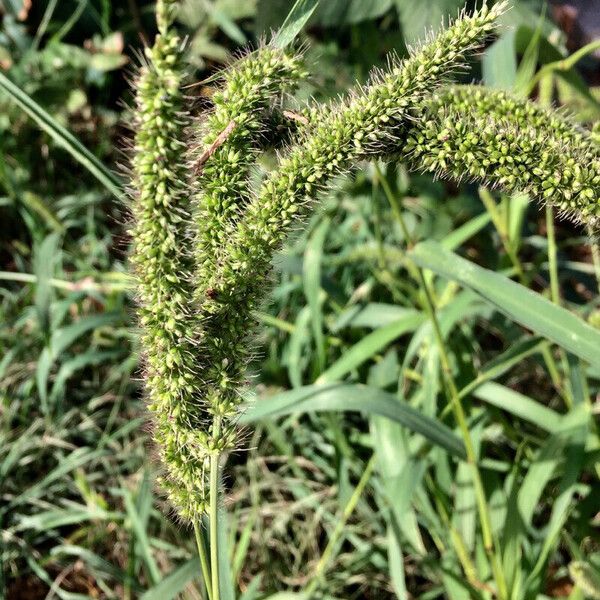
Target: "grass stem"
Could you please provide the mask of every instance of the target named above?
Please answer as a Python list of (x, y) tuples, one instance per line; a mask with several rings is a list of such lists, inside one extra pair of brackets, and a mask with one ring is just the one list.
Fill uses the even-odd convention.
[(547, 204), (545, 208), (546, 216), (546, 221), (548, 248), (548, 257), (550, 284), (551, 298), (553, 303), (560, 305), (560, 295), (557, 262), (557, 249), (554, 222), (554, 215), (552, 206)]
[(508, 256), (516, 270), (519, 281), (522, 285), (527, 285), (527, 281), (525, 275), (522, 264), (514, 247), (511, 241), (507, 225), (502, 218), (495, 201), (489, 190), (483, 187), (479, 187), (479, 196), (487, 211), (490, 216), (495, 227), (499, 235), (502, 244)]
[[(554, 223), (554, 211), (552, 206), (547, 204), (545, 208), (548, 249), (548, 263), (550, 283), (550, 292), (552, 302), (558, 306), (561, 306), (560, 285), (558, 271), (556, 233)], [(565, 385), (558, 375), (558, 390), (569, 409), (573, 406), (574, 400), (571, 392), (569, 386)], [(559, 353), (564, 373), (568, 377), (570, 371), (566, 354), (563, 349), (559, 349)], [(553, 362), (555, 360), (549, 347), (548, 354)], [(555, 371), (558, 373), (558, 367)]]
[(318, 562), (311, 580), (305, 590), (305, 594), (308, 598), (312, 598), (320, 583), (322, 577), (330, 561), (348, 520), (353, 513), (373, 472), (375, 464), (375, 454), (372, 455), (356, 487), (344, 508), (342, 515), (329, 539), (326, 547)]
[[(209, 492), (210, 496), (209, 503), (210, 554), (212, 585), (212, 596), (211, 600), (220, 600), (219, 565), (218, 531), (219, 513), (219, 465), (220, 453), (216, 450), (212, 455), (210, 461), (210, 488)], [(214, 435), (217, 440), (220, 434), (221, 422), (220, 417), (215, 417), (214, 422)]]
[(208, 596), (208, 600), (213, 600), (211, 574), (205, 547), (200, 527), (201, 527), (200, 523), (194, 521), (194, 531), (202, 573), (206, 591)]
[[(424, 295), (424, 308), (431, 323), (438, 348), (447, 397), (452, 407), (464, 443), (467, 456), (467, 462), (471, 470), (484, 546), (489, 559), (496, 584), (498, 597), (503, 600), (508, 597), (507, 586), (492, 531), (490, 512), (478, 466), (477, 457), (468, 426), (467, 418), (452, 373), (449, 357), (444, 339), (435, 310), (435, 305), (431, 291), (423, 271), (420, 267), (414, 264), (414, 271), (417, 275), (419, 283)], [(410, 234), (403, 217), (400, 204), (377, 164), (376, 171), (394, 214), (398, 220), (404, 234), (409, 249), (416, 243)]]

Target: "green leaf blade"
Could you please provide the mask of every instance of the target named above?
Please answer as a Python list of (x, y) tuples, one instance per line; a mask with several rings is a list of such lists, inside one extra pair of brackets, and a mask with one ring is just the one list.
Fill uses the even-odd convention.
[(446, 278), (456, 281), (477, 293), (498, 310), (516, 322), (543, 336), (596, 367), (600, 367), (600, 332), (569, 311), (552, 303), (551, 301), (504, 276), (478, 266), (445, 249), (439, 243), (428, 241), (417, 245), (411, 253), (411, 257), (418, 265)]
[(441, 447), (458, 458), (466, 458), (464, 446), (461, 440), (446, 426), (435, 419), (426, 416), (392, 394), (368, 386), (336, 383), (322, 386), (312, 385), (285, 392), (250, 405), (247, 410), (240, 418), (240, 423), (247, 424), (266, 418), (278, 417), (294, 413), (333, 411), (352, 411), (363, 412), (370, 415), (376, 414), (397, 422), (413, 431), (422, 435), (432, 443)]

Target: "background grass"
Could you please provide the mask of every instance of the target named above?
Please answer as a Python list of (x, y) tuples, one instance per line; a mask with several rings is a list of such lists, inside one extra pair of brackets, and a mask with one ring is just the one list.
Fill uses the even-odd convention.
[[(496, 559), (511, 598), (600, 598), (598, 389), (600, 259), (588, 231), (519, 196), (510, 198), (409, 173), (402, 165), (364, 164), (338, 184), (305, 230), (279, 255), (274, 287), (260, 315), (253, 372), (260, 402), (247, 433), (247, 450), (230, 457), (227, 470), (229, 524), (223, 534), (230, 548), (231, 579), (240, 599), (276, 598), (490, 598), (491, 566)], [(203, 597), (192, 533), (173, 518), (154, 484), (156, 468), (139, 384), (138, 341), (127, 261), (127, 207), (119, 197), (116, 167), (128, 159), (119, 151), (127, 132), (130, 75), (145, 41), (153, 36), (153, 5), (142, 0), (1, 1), (0, 37), (0, 598), (139, 598), (157, 600)], [(583, 34), (568, 38), (557, 29), (542, 3), (519, 0), (505, 18), (504, 30), (466, 77), (564, 106), (587, 127), (600, 117), (597, 61)], [(401, 55), (431, 27), (462, 7), (462, 0), (322, 1), (302, 34), (310, 43), (307, 55), (315, 75), (300, 95), (328, 99), (360, 80), (391, 51)], [(202, 82), (241, 48), (282, 24), (292, 4), (286, 0), (188, 0), (178, 25), (189, 37), (189, 70)], [(458, 388), (477, 455), (490, 517), (493, 549), (486, 555), (471, 471), (448, 450), (461, 453), (460, 434), (445, 394), (449, 375)], [(199, 108), (209, 105), (211, 81), (189, 88)], [(438, 338), (427, 309), (434, 305), (441, 330)], [(482, 267), (466, 277), (464, 258)], [(431, 420), (445, 428), (432, 443)], [(373, 413), (374, 406), (385, 405), (393, 419)], [(424, 416), (416, 427), (407, 404)], [(583, 45), (578, 61), (561, 60)], [(290, 400), (301, 413), (284, 414)]]

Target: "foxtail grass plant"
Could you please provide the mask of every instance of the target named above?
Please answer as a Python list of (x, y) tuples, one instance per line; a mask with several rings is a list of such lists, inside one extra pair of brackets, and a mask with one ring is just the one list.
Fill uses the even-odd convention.
[[(177, 515), (194, 526), (209, 599), (220, 598), (218, 528), (222, 456), (240, 446), (236, 422), (243, 396), (245, 372), (250, 355), (248, 335), (254, 324), (253, 312), (267, 288), (273, 255), (293, 229), (297, 229), (335, 177), (352, 169), (361, 160), (378, 157), (405, 161), (414, 169), (460, 179), (470, 179), (511, 191), (520, 190), (588, 223), (600, 217), (600, 156), (591, 136), (560, 115), (505, 94), (473, 86), (444, 87), (454, 72), (465, 68), (467, 58), (485, 42), (506, 4), (501, 3), (462, 16), (403, 60), (392, 60), (387, 71), (374, 74), (366, 87), (360, 87), (338, 102), (311, 105), (303, 112), (291, 141), (279, 154), (277, 165), (256, 190), (250, 185), (251, 171), (269, 136), (272, 115), (279, 113), (281, 95), (292, 92), (306, 74), (301, 55), (267, 44), (240, 59), (222, 74), (219, 88), (212, 96), (213, 109), (206, 115), (190, 115), (183, 91), (182, 43), (172, 28), (175, 6), (173, 0), (157, 0), (158, 33), (137, 78), (136, 125), (133, 164), (133, 262), (137, 275), (148, 404), (154, 418), (154, 437), (164, 470), (161, 482)], [(490, 524), (482, 486), (480, 504), (482, 527)], [(208, 517), (210, 562), (200, 522)], [(461, 428), (467, 448), (472, 447), (467, 426)], [(500, 598), (504, 593), (502, 577), (495, 579)]]

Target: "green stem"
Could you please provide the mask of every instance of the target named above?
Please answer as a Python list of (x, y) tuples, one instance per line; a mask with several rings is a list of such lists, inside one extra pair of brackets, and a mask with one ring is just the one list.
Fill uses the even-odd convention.
[[(483, 540), (485, 551), (489, 558), (497, 588), (498, 596), (503, 599), (508, 597), (507, 586), (502, 569), (501, 561), (495, 548), (495, 542), (492, 531), (490, 513), (480, 472), (478, 467), (477, 458), (461, 399), (453, 377), (449, 358), (441, 329), (435, 311), (435, 306), (430, 289), (422, 269), (414, 264), (417, 276), (424, 293), (426, 313), (433, 326), (434, 334), (439, 352), (447, 397), (453, 409), (457, 423), (463, 439), (467, 456), (467, 462), (471, 470)], [(394, 213), (398, 219), (406, 239), (408, 248), (414, 246), (414, 241), (407, 228), (403, 218), (400, 204), (388, 185), (384, 184), (384, 178), (378, 165), (376, 165), (376, 170), (382, 186)]]
[[(545, 209), (548, 250), (548, 258), (551, 298), (552, 302), (558, 306), (561, 304), (557, 257), (557, 251), (556, 236), (554, 222), (554, 212), (552, 206), (548, 204)], [(568, 408), (572, 408), (574, 401), (568, 385), (564, 385), (559, 376), (558, 385), (558, 389), (566, 403)], [(564, 351), (559, 349), (563, 370), (568, 376), (569, 368), (567, 358)], [(554, 359), (549, 348), (548, 353), (552, 361)], [(557, 367), (555, 372), (559, 373)], [(564, 393), (560, 392), (564, 389)]]
[(594, 240), (595, 233), (589, 224), (587, 227), (587, 233), (590, 239), (590, 245), (592, 254), (592, 258), (594, 267), (596, 280), (599, 293), (600, 291), (600, 248)]
[[(219, 600), (220, 596), (219, 573), (218, 525), (219, 515), (219, 465), (220, 453), (216, 451), (211, 455), (210, 462), (210, 495), (209, 504), (210, 553), (212, 584), (212, 596), (211, 600)], [(214, 422), (214, 435), (215, 439), (219, 439), (221, 424), (221, 417), (215, 417)]]
[(464, 539), (451, 521), (448, 512), (444, 506), (436, 484), (431, 476), (427, 473), (425, 480), (434, 498), (435, 505), (444, 525), (448, 529), (450, 536), (450, 540), (454, 548), (468, 581), (475, 587), (482, 590), (483, 584), (477, 579), (477, 570), (469, 555)]
[(79, 19), (88, 5), (88, 0), (79, 0), (78, 4), (74, 11), (66, 22), (62, 26), (58, 32), (53, 35), (50, 41), (51, 43), (55, 43), (59, 42), (68, 34)]
[(38, 48), (41, 40), (44, 35), (51, 20), (57, 4), (58, 0), (50, 0), (47, 5), (43, 15), (31, 46), (29, 50), (29, 53), (33, 54)]
[(600, 40), (596, 40), (589, 43), (566, 58), (546, 64), (540, 69), (532, 79), (525, 93), (528, 97), (533, 91), (537, 83), (546, 76), (556, 71), (567, 71), (572, 68), (573, 68), (576, 63), (587, 55), (592, 53), (599, 49), (600, 49)]
[(212, 591), (212, 586), (210, 568), (200, 528), (200, 524), (198, 522), (194, 522), (194, 530), (197, 547), (206, 591), (208, 596), (208, 600), (212, 600), (213, 596)]
[(435, 311), (435, 307), (430, 289), (421, 268), (418, 269), (420, 281), (425, 297), (425, 309), (432, 323), (439, 352), (442, 370), (446, 384), (448, 398), (453, 408), (456, 420), (463, 439), (467, 456), (467, 462), (470, 468), (475, 492), (485, 552), (489, 557), (497, 587), (499, 598), (507, 598), (507, 589), (500, 559), (495, 549), (495, 542), (492, 530), (490, 512), (477, 462), (477, 458), (464, 409), (453, 377), (449, 359), (440, 326)]
[(522, 264), (510, 241), (507, 227), (503, 222), (492, 194), (485, 187), (479, 187), (479, 196), (491, 218), (494, 225), (500, 237), (501, 242), (509, 258), (517, 271), (517, 275), (521, 284), (526, 286), (526, 280)]
[(314, 575), (305, 590), (305, 594), (308, 598), (312, 598), (320, 583), (323, 575), (331, 559), (332, 555), (339, 540), (343, 533), (346, 524), (348, 520), (353, 513), (364, 490), (372, 474), (375, 464), (375, 454), (373, 454), (366, 467), (352, 495), (344, 508), (342, 515), (329, 539), (326, 547), (314, 571)]
[(560, 306), (560, 297), (557, 262), (557, 249), (554, 222), (554, 216), (552, 206), (547, 204), (545, 208), (546, 216), (547, 239), (548, 245), (548, 256), (550, 283), (551, 295), (552, 302)]

